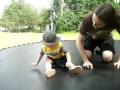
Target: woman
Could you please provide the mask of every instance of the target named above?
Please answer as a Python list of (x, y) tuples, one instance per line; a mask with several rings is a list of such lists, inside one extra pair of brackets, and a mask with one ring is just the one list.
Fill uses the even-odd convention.
[[(82, 58), (84, 63), (83, 62), (83, 67), (84, 67), (88, 68), (93, 69), (93, 65), (90, 61), (89, 59), (91, 58), (95, 48), (96, 48), (97, 45), (100, 49), (100, 52), (103, 58), (104, 62), (108, 62), (112, 61), (113, 56), (115, 52), (114, 49), (114, 41), (111, 33), (115, 28), (120, 35), (120, 16), (118, 12), (112, 7), (112, 5), (105, 3), (97, 7), (94, 12), (91, 12), (86, 15), (83, 19), (78, 28), (78, 36), (76, 40), (76, 44), (79, 52)], [(120, 58), (119, 56), (119, 60), (113, 64), (118, 68), (120, 68)]]

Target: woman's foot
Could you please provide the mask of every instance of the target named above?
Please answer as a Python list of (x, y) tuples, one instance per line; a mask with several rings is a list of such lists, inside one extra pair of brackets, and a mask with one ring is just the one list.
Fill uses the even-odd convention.
[(70, 68), (69, 71), (71, 73), (80, 73), (82, 71), (82, 67), (80, 66), (74, 66)]
[(47, 77), (51, 77), (51, 76), (55, 75), (56, 71), (55, 69), (51, 69), (47, 71), (46, 70), (45, 74)]

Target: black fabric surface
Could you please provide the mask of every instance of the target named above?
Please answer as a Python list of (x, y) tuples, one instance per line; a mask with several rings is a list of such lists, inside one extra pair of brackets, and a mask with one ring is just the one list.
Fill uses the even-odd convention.
[[(83, 68), (83, 71), (79, 74), (71, 74), (66, 71), (68, 70), (56, 68), (58, 69), (55, 70), (57, 70), (56, 75), (50, 78), (46, 78), (44, 73), (45, 71), (45, 60), (43, 60), (47, 57), (45, 55), (42, 60), (37, 67), (33, 67), (29, 65), (33, 62), (34, 62), (38, 54), (40, 49), (41, 43), (33, 43), (35, 44), (30, 44), (14, 47), (8, 48), (4, 50), (0, 51), (0, 90), (120, 90), (120, 70), (119, 70), (113, 66), (113, 63), (115, 60), (112, 62), (108, 64), (106, 64), (102, 62), (101, 61), (102, 58), (98, 55), (94, 55), (92, 59), (94, 64), (94, 69), (92, 70), (90, 70)], [(77, 65), (82, 65), (82, 60), (79, 54), (75, 44), (75, 41), (71, 41), (69, 40), (67, 41), (62, 41), (65, 46), (70, 50), (73, 62), (74, 63)], [(120, 41), (115, 41), (115, 48), (117, 52), (120, 52)]]

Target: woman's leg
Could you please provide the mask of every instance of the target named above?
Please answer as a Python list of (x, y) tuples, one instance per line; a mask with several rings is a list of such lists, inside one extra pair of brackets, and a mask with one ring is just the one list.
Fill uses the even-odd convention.
[(103, 59), (105, 62), (109, 62), (112, 61), (113, 55), (115, 53), (114, 48), (114, 41), (112, 37), (111, 37), (107, 39), (106, 39), (101, 46), (102, 55)]

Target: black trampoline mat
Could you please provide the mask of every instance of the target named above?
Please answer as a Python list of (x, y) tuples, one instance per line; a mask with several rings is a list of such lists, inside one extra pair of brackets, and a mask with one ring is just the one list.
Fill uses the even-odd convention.
[[(94, 62), (94, 68), (93, 70), (85, 69), (83, 67), (83, 71), (79, 74), (69, 74), (67, 70), (58, 68), (55, 70), (57, 70), (56, 75), (50, 78), (46, 78), (44, 73), (45, 69), (45, 63), (44, 59), (47, 57), (45, 55), (42, 60), (37, 67), (33, 67), (29, 65), (33, 62), (34, 62), (38, 54), (40, 49), (41, 43), (32, 43), (34, 44), (30, 44), (14, 47), (8, 48), (0, 51), (0, 90), (120, 90), (120, 70), (119, 70), (113, 66), (113, 62), (107, 64), (100, 62)], [(65, 46), (70, 50), (72, 58), (74, 64), (78, 65), (82, 65), (82, 60), (79, 54), (75, 44), (75, 41), (71, 40), (62, 41)], [(120, 50), (120, 43), (119, 41), (115, 41), (115, 48), (118, 53)], [(101, 60), (101, 57), (98, 55), (96, 55), (92, 57), (95, 60)]]

